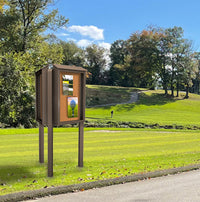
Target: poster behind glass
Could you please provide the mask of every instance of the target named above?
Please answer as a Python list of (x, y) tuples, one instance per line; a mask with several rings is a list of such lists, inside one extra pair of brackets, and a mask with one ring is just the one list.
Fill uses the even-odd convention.
[(78, 97), (68, 97), (67, 104), (68, 102), (68, 118), (78, 117)]
[(63, 95), (72, 96), (73, 96), (73, 75), (63, 75), (62, 78), (63, 82), (62, 80), (63, 84)]

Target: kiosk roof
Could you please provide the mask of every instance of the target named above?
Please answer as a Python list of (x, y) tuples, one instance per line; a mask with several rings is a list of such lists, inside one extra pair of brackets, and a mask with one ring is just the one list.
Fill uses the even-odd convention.
[(66, 70), (77, 71), (86, 72), (87, 70), (81, 67), (79, 67), (72, 65), (73, 66), (67, 65), (53, 64), (54, 67), (60, 69)]

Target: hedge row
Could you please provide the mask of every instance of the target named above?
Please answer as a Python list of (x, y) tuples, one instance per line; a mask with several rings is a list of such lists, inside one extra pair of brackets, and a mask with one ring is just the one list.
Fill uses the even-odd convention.
[[(195, 130), (199, 130), (200, 128), (200, 126), (192, 125), (175, 125), (177, 124), (169, 125), (161, 125), (157, 123), (155, 124), (148, 124), (140, 122), (134, 122), (116, 121), (100, 121), (96, 122), (96, 121), (93, 122), (86, 120), (84, 124), (84, 127), (104, 128), (142, 128), (159, 129), (180, 129)], [(77, 124), (73, 124), (75, 125), (67, 125), (64, 127), (77, 127)]]

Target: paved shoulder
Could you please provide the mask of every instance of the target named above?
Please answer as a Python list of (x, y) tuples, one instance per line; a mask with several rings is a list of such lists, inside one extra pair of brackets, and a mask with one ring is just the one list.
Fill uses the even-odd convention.
[(197, 171), (192, 171), (179, 174), (162, 177), (140, 181), (128, 183), (95, 189), (74, 193), (63, 194), (61, 195), (43, 198), (42, 199), (34, 200), (34, 202), (80, 202), (112, 202), (162, 202), (196, 202), (200, 202), (200, 170), (195, 170)]

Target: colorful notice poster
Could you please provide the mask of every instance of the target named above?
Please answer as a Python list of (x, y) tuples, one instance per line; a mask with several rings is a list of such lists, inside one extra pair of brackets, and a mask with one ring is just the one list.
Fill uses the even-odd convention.
[(73, 75), (64, 75), (62, 76), (63, 82), (63, 95), (66, 95), (73, 96)]
[(78, 97), (69, 97), (67, 98), (68, 100), (68, 118), (78, 117)]

